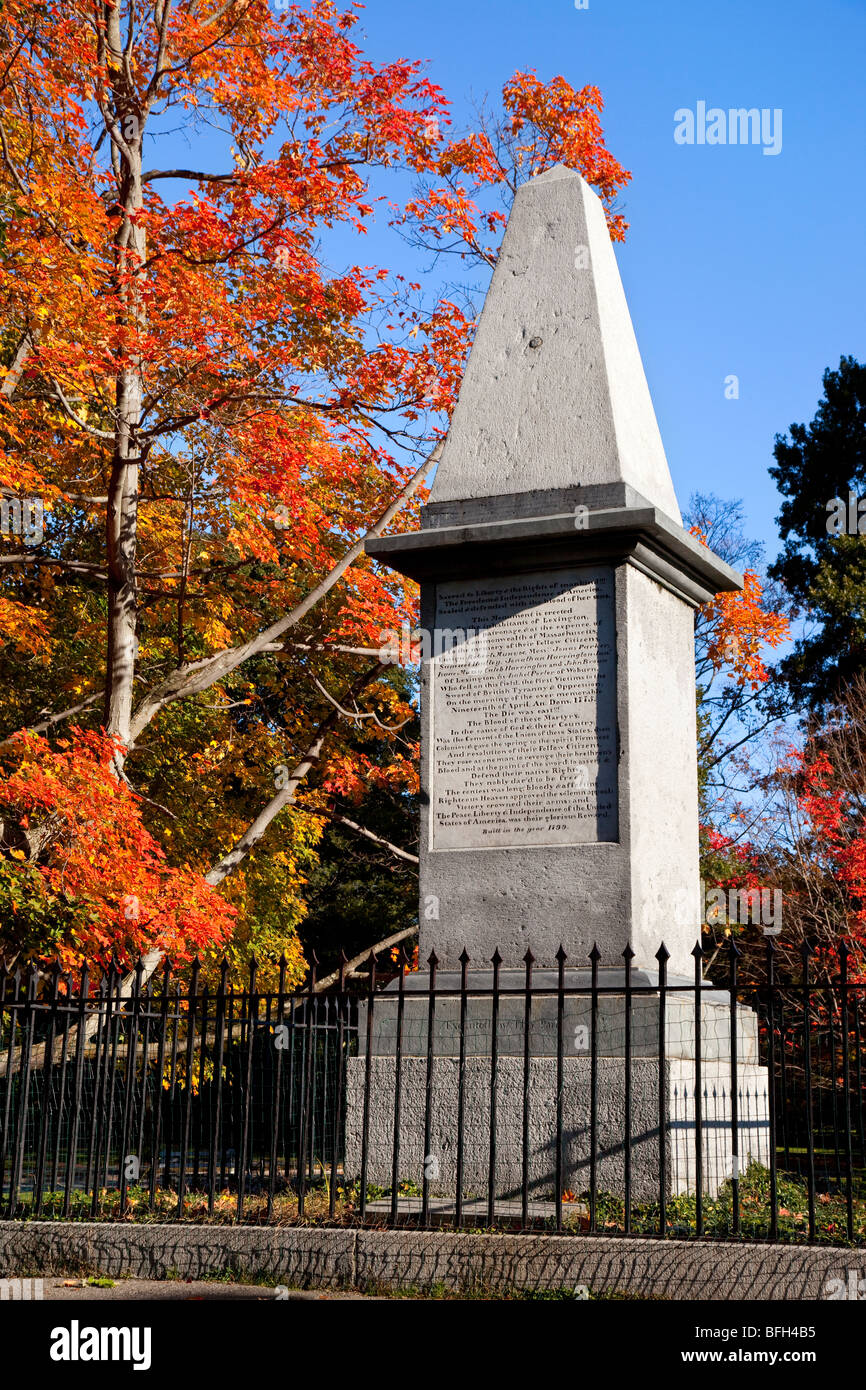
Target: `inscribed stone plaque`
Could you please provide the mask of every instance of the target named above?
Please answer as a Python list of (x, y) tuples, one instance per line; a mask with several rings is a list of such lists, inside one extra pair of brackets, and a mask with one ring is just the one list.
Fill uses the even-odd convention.
[(439, 583), (436, 587), (436, 616), (431, 668), (431, 727), (430, 846), (433, 851), (526, 846), (552, 846), (616, 840), (618, 834), (614, 580), (612, 568), (549, 571), (488, 580)]

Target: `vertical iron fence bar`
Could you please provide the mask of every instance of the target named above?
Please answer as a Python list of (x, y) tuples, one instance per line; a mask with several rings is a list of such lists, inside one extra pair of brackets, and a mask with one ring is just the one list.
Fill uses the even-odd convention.
[(322, 1033), (320, 996), (316, 994), (312, 1006), (311, 1031), (309, 1037), (309, 1065), (307, 1099), (307, 1109), (306, 1172), (308, 1185), (312, 1185), (314, 1179), (317, 1175), (318, 1131), (317, 1126), (320, 1088), (319, 1084), (320, 1062), (320, 1040)]
[(458, 1094), (455, 1211), (454, 1222), (456, 1230), (462, 1225), (463, 1209), (465, 1096), (466, 1046), (467, 972), (470, 958), (465, 946), (459, 958), (461, 970), (459, 1027)]
[[(11, 1128), (10, 1123), (11, 1105), (14, 1083), (15, 1041), (17, 1026), (17, 1011), (20, 988), (20, 970), (17, 969), (11, 977), (7, 974), (4, 979), (3, 999), (5, 1003), (8, 997), (11, 1001), (8, 1006), (9, 1020), (9, 1037), (5, 1070), (6, 1088), (2, 1129), (0, 1129), (0, 1203), (4, 1193), (7, 1146)], [(11, 992), (8, 988), (11, 979)]]
[(288, 1077), (288, 1093), (285, 1110), (286, 1120), (285, 1174), (287, 1188), (291, 1180), (294, 1151), (292, 1147), (295, 1130), (295, 1084), (296, 1062), (296, 1000), (292, 997), (289, 1002), (288, 1047), (289, 1072)]
[(257, 1095), (251, 1132), (257, 1172), (258, 1191), (264, 1199), (266, 1213), (268, 1204), (267, 1191), (269, 1180), (271, 1119), (273, 1106), (273, 1090), (274, 1072), (271, 1054), (271, 1019), (275, 1004), (275, 993), (269, 989), (262, 989), (260, 984), (259, 995), (257, 1029), (257, 1064), (255, 1068), (254, 1099)]
[(398, 1202), (402, 1084), (402, 1063), (405, 996), (405, 969), (408, 962), (405, 949), (401, 946), (399, 960), (397, 1020), (395, 1047), (395, 1076), (391, 1187), (390, 1221), (392, 1225), (396, 1224), (398, 1213)]
[(795, 986), (785, 1002), (788, 1006), (789, 1015), (786, 1019), (786, 1035), (788, 1060), (789, 1106), (785, 1154), (785, 1168), (794, 1171), (800, 1179), (805, 1180), (806, 1146), (805, 1103), (805, 1086), (803, 1060), (802, 1017), (802, 998)]
[(163, 1088), (168, 1030), (168, 1015), (170, 1000), (170, 983), (171, 967), (170, 962), (166, 959), (163, 969), (159, 1030), (152, 1126), (152, 1142), (149, 1199), (149, 1207), (151, 1211), (155, 1208), (157, 1186), (159, 1177), (159, 1159), (162, 1134)]
[(69, 1035), (73, 1025), (73, 983), (71, 973), (66, 973), (64, 977), (66, 1026), (63, 1031), (60, 1068), (58, 1115), (54, 1138), (50, 1184), (52, 1193), (58, 1193), (58, 1177), (60, 1166), (60, 1149), (62, 1138), (62, 1121), (66, 1097), (66, 1079), (69, 1050)]
[(108, 1188), (108, 1176), (116, 1097), (117, 1063), (120, 1044), (121, 1021), (123, 1016), (122, 985), (122, 975), (119, 961), (115, 955), (113, 963), (115, 970), (115, 980), (114, 997), (110, 1005), (113, 1012), (111, 1025), (112, 1045), (110, 1071), (108, 1079), (108, 1106), (103, 1163), (103, 1187)]
[(13, 1108), (11, 1124), (11, 1142), (9, 1146), (9, 1195), (8, 1216), (15, 1217), (14, 1196), (17, 1183), (16, 1177), (18, 1164), (19, 1135), (22, 1125), (22, 1103), (25, 1066), (26, 1041), (30, 1012), (30, 989), (32, 978), (32, 966), (28, 965), (23, 973), (16, 970), (15, 1013), (20, 1041), (18, 1047), (18, 1076), (19, 1080), (16, 1102)]
[(7, 1011), (7, 989), (9, 978), (9, 971), (0, 963), (0, 1076), (5, 1082), (2, 1124), (0, 1122), (0, 1220), (3, 1215), (3, 1204), (5, 1161), (6, 1137), (8, 1132), (6, 1112), (10, 1102), (11, 1088), (11, 1036), (13, 1029), (13, 1012), (8, 1007), (10, 1034), (10, 1042), (4, 1066), (2, 1057), (6, 1025), (5, 1018)]
[(592, 1233), (597, 1230), (597, 1175), (598, 1125), (598, 970), (600, 953), (595, 942), (589, 956), (591, 964), (591, 1016), (590, 1065), (590, 1179), (589, 1228)]
[(694, 1001), (695, 1073), (694, 1095), (696, 1183), (696, 1235), (699, 1239), (703, 1234), (703, 1146), (702, 1123), (702, 1073), (701, 1000), (703, 951), (699, 940), (692, 952), (695, 962)]
[(528, 1225), (530, 1162), (530, 1077), (531, 1043), (532, 979), (532, 969), (534, 958), (529, 948), (523, 958), (525, 963), (523, 1082), (522, 1168), (521, 1201), (521, 1228), (525, 1230)]
[[(49, 1135), (49, 1123), (53, 1099), (53, 1080), (54, 1052), (57, 1029), (60, 969), (59, 965), (56, 961), (52, 968), (52, 976), (49, 1031), (44, 1048), (42, 1076), (43, 1080), (42, 1113), (34, 1179), (33, 1212), (35, 1217), (41, 1213), (46, 1152), (48, 1147)], [(60, 1115), (58, 1110), (57, 1125), (58, 1131), (60, 1127)]]
[(807, 942), (803, 944), (802, 955), (803, 1028), (806, 1138), (807, 1142), (809, 1239), (815, 1239), (815, 1162), (812, 1107), (813, 1100), (810, 1019), (810, 993), (809, 960), (811, 949)]
[(366, 1218), (368, 1161), (369, 1157), (369, 1133), (372, 1066), (373, 1025), (376, 977), (376, 956), (371, 952), (368, 991), (366, 1027), (366, 1048), (363, 1103), (360, 1184), (360, 1217), (363, 1222)]
[(95, 1025), (93, 1031), (93, 1065), (91, 1069), (90, 1112), (87, 1139), (87, 1154), (84, 1178), (84, 1192), (90, 1192), (93, 1187), (93, 1176), (96, 1159), (99, 1096), (102, 1073), (102, 1060), (104, 1045), (105, 1018), (106, 977), (103, 971), (97, 990), (95, 1017)]
[(253, 1065), (253, 1054), (255, 1039), (258, 1008), (258, 997), (256, 993), (257, 960), (254, 954), (251, 959), (249, 971), (249, 1000), (247, 1012), (247, 1048), (245, 1077), (243, 1089), (243, 1113), (240, 1150), (240, 1167), (238, 1172), (237, 1211), (238, 1220), (242, 1220), (246, 1195), (246, 1180), (250, 1149), (250, 1135)]
[(496, 1143), (498, 1087), (498, 1025), (499, 1019), (501, 954), (496, 947), (491, 960), (493, 967), (491, 1014), (491, 1063), (489, 1117), (489, 1151), (488, 1174), (487, 1216), (489, 1226), (494, 1226), (496, 1207)]
[(225, 956), (221, 962), (219, 983), (217, 989), (214, 1040), (214, 1076), (215, 1094), (213, 1128), (210, 1144), (208, 1182), (208, 1212), (213, 1215), (215, 1200), (217, 1165), (220, 1164), (220, 1182), (224, 1183), (223, 1109), (222, 1104), (224, 1058), (225, 1053), (226, 985), (229, 966)]
[[(134, 976), (132, 990), (132, 1014), (127, 1034), (126, 1061), (126, 1072), (118, 1163), (118, 1183), (120, 1195), (120, 1215), (124, 1216), (127, 1208), (127, 1147), (129, 1140), (133, 1092), (137, 1062), (136, 1058), (143, 968), (140, 954), (134, 968)], [(134, 1156), (140, 1170), (140, 1154)]]
[[(766, 971), (768, 991), (768, 1061), (769, 1083), (769, 1151), (770, 1185), (770, 1222), (769, 1239), (774, 1242), (778, 1237), (778, 1196), (776, 1096), (775, 1013), (775, 956), (776, 950), (772, 938), (768, 937), (766, 947)], [(784, 1036), (782, 1036), (782, 1052), (784, 1057)]]
[(62, 1214), (64, 1218), (68, 1217), (74, 1180), (77, 1154), (77, 1145), (82, 1095), (84, 1052), (84, 1035), (86, 1031), (87, 1018), (86, 1011), (89, 994), (89, 966), (85, 964), (80, 978), (76, 1032), (73, 1099), (68, 1147), (64, 1196)]
[(200, 963), (197, 955), (192, 962), (190, 982), (187, 995), (187, 1033), (185, 1053), (185, 1093), (182, 1104), (181, 1140), (179, 1157), (177, 1214), (179, 1218), (183, 1217), (186, 1188), (186, 1176), (190, 1131), (190, 1125), (193, 1085), (193, 1065), (196, 1030), (196, 1017)]
[(139, 1156), (139, 1187), (143, 1190), (145, 1186), (145, 1169), (148, 1159), (145, 1136), (145, 1122), (148, 1102), (150, 1043), (153, 983), (151, 974), (143, 981), (141, 994), (142, 998), (139, 1026), (140, 1070), (137, 1062), (135, 1077), (135, 1087), (133, 1097), (132, 1132), (136, 1152)]
[(316, 1134), (316, 1113), (318, 1089), (318, 1043), (320, 1031), (319, 1022), (320, 1001), (318, 995), (313, 999), (310, 1026), (308, 1055), (309, 1063), (307, 1098), (308, 1128), (306, 1169), (309, 1182), (315, 1177)]
[(837, 1191), (841, 1189), (842, 1183), (838, 1104), (837, 1071), (838, 1059), (836, 1041), (836, 1033), (834, 1020), (835, 1006), (832, 989), (827, 987), (825, 991), (826, 1007), (829, 1023), (830, 1082), (833, 1131), (833, 1151)]
[(624, 1006), (625, 1010), (624, 1051), (624, 1082), (625, 1086), (624, 1103), (624, 1231), (627, 1236), (631, 1233), (632, 1190), (632, 973), (632, 961), (635, 954), (629, 942), (622, 954), (624, 962), (625, 984)]
[(667, 1075), (666, 1052), (666, 1012), (667, 966), (670, 955), (663, 942), (655, 956), (659, 963), (658, 1044), (659, 1141), (659, 1235), (664, 1238), (667, 1234), (666, 1215), (667, 1183)]
[(257, 1063), (254, 1055), (254, 1075), (251, 1105), (250, 1151), (250, 1169), (256, 1173), (259, 1193), (265, 1193), (266, 1150), (269, 1116), (268, 1093), (266, 1083), (270, 1083), (272, 1072), (266, 1057), (267, 1040), (270, 1036), (270, 1018), (272, 1006), (272, 996), (268, 990), (259, 988), (255, 1025), (255, 1040)]
[(261, 1079), (261, 1099), (260, 1108), (261, 1122), (256, 1130), (258, 1141), (258, 1160), (260, 1191), (265, 1194), (266, 1216), (270, 1209), (270, 1160), (273, 1107), (274, 1066), (271, 1051), (271, 1041), (273, 1034), (272, 1016), (275, 1006), (275, 996), (270, 989), (261, 992), (260, 997), (262, 1011), (259, 1018), (259, 1075)]
[(235, 1014), (236, 992), (233, 981), (229, 987), (227, 1005), (227, 1038), (226, 1059), (227, 1083), (227, 1102), (223, 1128), (225, 1137), (221, 1158), (221, 1186), (230, 1189), (232, 1164), (234, 1161), (236, 1174), (236, 1155), (237, 1151), (236, 1136), (235, 1102), (237, 1089), (236, 1085)]
[(317, 1040), (317, 1056), (320, 1060), (321, 1080), (319, 1087), (320, 1107), (320, 1141), (317, 1151), (319, 1155), (318, 1165), (321, 1178), (326, 1184), (328, 1179), (328, 1124), (333, 1122), (333, 1113), (330, 1105), (332, 1060), (333, 1052), (331, 1041), (336, 1029), (336, 1014), (334, 997), (326, 994), (320, 1002), (324, 1006), (325, 1014), (324, 1026), (320, 1025)]
[(297, 1167), (299, 1176), (302, 1163), (306, 1164), (307, 1143), (308, 1143), (306, 1126), (302, 1127), (302, 1122), (306, 1114), (307, 1098), (306, 1084), (307, 1074), (307, 1059), (309, 1047), (309, 1023), (310, 1007), (305, 998), (299, 1001), (299, 1010), (302, 1020), (300, 1031), (300, 1053), (298, 1071), (298, 1146)]
[(854, 1024), (856, 1067), (856, 1087), (860, 1165), (866, 1167), (866, 1138), (864, 1130), (863, 1090), (861, 1025), (860, 1006), (861, 999), (859, 989), (854, 998)]
[(229, 982), (227, 994), (225, 1019), (224, 1074), (222, 1090), (222, 1105), (219, 1158), (219, 1190), (229, 1196), (236, 1177), (236, 1162), (237, 1142), (235, 1114), (238, 1082), (237, 1071), (237, 1059), (238, 1043), (235, 1034), (236, 1022), (235, 1011), (237, 991), (233, 982)]
[(273, 1017), (276, 1006), (275, 994), (269, 989), (262, 992), (261, 999), (263, 1010), (259, 1020), (260, 1048), (259, 1073), (261, 1077), (261, 1123), (258, 1128), (260, 1189), (265, 1196), (265, 1217), (269, 1220), (272, 1205), (270, 1188), (271, 1176), (271, 1156), (273, 1133), (275, 1059), (273, 1055), (272, 1042), (274, 1035)]
[(811, 995), (816, 1004), (814, 1025), (811, 1032), (813, 1043), (811, 1062), (813, 1089), (813, 1133), (815, 1152), (816, 1174), (816, 1198), (818, 1181), (823, 1177), (828, 1178), (829, 1172), (822, 1172), (822, 1168), (826, 1170), (826, 1156), (824, 1152), (825, 1122), (825, 1100), (823, 1080), (826, 1074), (826, 1065), (824, 1057), (826, 1034), (821, 1018), (821, 987), (816, 979)]
[(567, 955), (561, 942), (556, 957), (558, 970), (557, 979), (557, 1046), (556, 1069), (556, 1130), (555, 1171), (555, 1228), (557, 1232), (562, 1232), (563, 1164), (563, 1113), (564, 1091), (564, 995), (565, 981), (564, 974)]
[[(201, 1191), (200, 1157), (205, 1138), (205, 1105), (206, 1085), (205, 1081), (207, 1048), (209, 997), (209, 986), (205, 983), (201, 996), (200, 1012), (201, 1018), (199, 1053), (199, 1074), (194, 1103), (196, 1119), (193, 1130), (193, 1161), (192, 1184), (194, 1191)], [(206, 1093), (210, 1094), (209, 1084)]]
[[(280, 959), (279, 979), (274, 1030), (274, 1041), (275, 1057), (272, 1064), (273, 1088), (271, 1122), (271, 1140), (267, 1205), (268, 1220), (273, 1216), (278, 1154), (281, 1096), (282, 1064), (284, 1045), (289, 1035), (283, 1020), (285, 1005), (285, 993), (287, 966), (287, 960), (284, 952)], [(343, 971), (341, 966), (340, 978), (342, 987)], [(213, 1138), (211, 1144), (211, 1159), (213, 1155)]]
[[(142, 1071), (141, 1098), (138, 1119), (137, 1150), (141, 1158), (140, 1174), (143, 1170), (143, 1158), (145, 1150), (145, 1129), (147, 1109), (147, 1097), (149, 1072), (153, 1002), (153, 976), (151, 975), (146, 982), (144, 992), (144, 1022), (142, 1042)], [(154, 1156), (151, 1151), (150, 1157), (149, 1172), (153, 1165)], [(140, 1186), (144, 1186), (143, 1175)]]
[[(312, 1104), (312, 1122), (310, 1148), (310, 1177), (326, 1178), (327, 1173), (324, 1162), (327, 1137), (327, 1090), (328, 1068), (327, 1042), (330, 1025), (330, 1001), (327, 995), (321, 996), (317, 995), (314, 1011), (315, 1026), (314, 1031), (314, 1058)], [(324, 1011), (324, 1022), (321, 1016)]]
[(329, 1219), (334, 1220), (336, 1211), (337, 1180), (341, 1133), (343, 1121), (343, 1096), (345, 1073), (345, 1015), (348, 1002), (346, 996), (346, 968), (349, 961), (341, 947), (338, 982), (336, 1029), (336, 1057), (335, 1096), (333, 1122), (333, 1138), (329, 1195)]
[(22, 1180), (27, 1131), (27, 1115), (32, 1067), (32, 1051), (36, 1014), (35, 1001), (36, 997), (37, 975), (33, 967), (28, 965), (24, 982), (25, 991), (22, 1042), (21, 1079), (15, 1136), (13, 1140), (13, 1152), (14, 1156), (10, 1180), (9, 1213), (14, 1216)]
[(848, 965), (849, 949), (847, 941), (843, 938), (839, 950), (840, 961), (841, 1015), (845, 1135), (846, 1159), (846, 1209), (847, 1239), (853, 1242), (854, 1236), (853, 1193), (853, 1156), (851, 1124), (850, 1090), (849, 1030), (848, 987)]
[(107, 1104), (105, 1089), (109, 1066), (111, 1035), (111, 1020), (113, 989), (113, 961), (106, 977), (105, 973), (100, 981), (100, 1013), (99, 1036), (96, 1049), (92, 1107), (91, 1143), (88, 1158), (87, 1187), (91, 1190), (91, 1217), (96, 1218), (99, 1210), (99, 1203), (101, 1160)]
[(245, 1090), (244, 1079), (244, 1060), (246, 1052), (249, 1005), (248, 990), (246, 987), (239, 992), (239, 1030), (236, 1049), (230, 1051), (233, 1081), (231, 1089), (232, 1109), (232, 1150), (235, 1166), (236, 1192), (240, 1182), (240, 1157), (242, 1146), (243, 1111)]
[(788, 1077), (785, 1014), (785, 998), (779, 989), (778, 1000), (779, 1007), (778, 1011), (780, 1046), (781, 1115), (782, 1119), (782, 1144), (784, 1151), (784, 1168), (789, 1171), (791, 1165), (790, 1159)]
[(328, 1103), (330, 1093), (329, 1086), (330, 1052), (330, 1032), (335, 1025), (331, 1024), (332, 999), (326, 993), (318, 1003), (324, 1010), (324, 1024), (319, 1016), (316, 1037), (316, 1074), (322, 1072), (317, 1088), (320, 1128), (320, 1143), (313, 1151), (313, 1155), (318, 1154), (318, 1170), (322, 1180), (327, 1180), (327, 1169), (325, 1161), (327, 1153), (328, 1125), (329, 1114)]
[(732, 1177), (732, 1235), (738, 1235), (740, 1229), (739, 1144), (738, 1077), (738, 1051), (737, 1047), (738, 1013), (737, 991), (738, 987), (738, 964), (740, 953), (732, 934), (728, 951), (730, 956), (729, 973), (730, 1005), (730, 1093), (731, 1115)]
[[(298, 1181), (298, 1216), (303, 1219), (306, 1195), (307, 1165), (308, 1121), (309, 1100), (311, 1092), (311, 1073), (313, 1058), (313, 1007), (315, 999), (315, 985), (317, 958), (314, 951), (311, 955), (309, 980), (305, 1011), (306, 1015), (304, 1035), (306, 1040), (306, 1050), (304, 1072), (302, 1081)], [(364, 1140), (366, 1144), (367, 1135), (365, 1130)]]
[(165, 1125), (165, 1158), (163, 1186), (170, 1191), (172, 1178), (172, 1144), (174, 1137), (174, 1116), (179, 1038), (179, 983), (175, 982), (169, 1001), (169, 1017), (168, 1021), (170, 1040), (170, 1054), (168, 1084), (164, 1089), (166, 1106)]
[[(432, 1137), (432, 1110), (434, 1071), (435, 1009), (436, 972), (438, 961), (435, 951), (431, 951), (428, 961), (429, 970), (428, 985), (427, 1051), (425, 1085), (424, 1154), (422, 1189), (422, 1226), (426, 1228), (430, 1222), (430, 1152)], [(370, 1031), (368, 1018), (368, 1060), (370, 1044)], [(365, 1118), (367, 1101), (365, 1089)]]

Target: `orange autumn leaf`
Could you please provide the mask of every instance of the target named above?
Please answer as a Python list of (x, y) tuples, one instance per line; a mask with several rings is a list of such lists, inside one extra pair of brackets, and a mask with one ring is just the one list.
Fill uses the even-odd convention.
[[(763, 585), (759, 575), (754, 570), (745, 570), (743, 587), (741, 591), (719, 593), (703, 607), (704, 616), (709, 622), (712, 634), (707, 649), (707, 656), (716, 672), (724, 670), (729, 679), (740, 685), (759, 686), (767, 681), (768, 673), (761, 656), (763, 647), (776, 648), (788, 638), (790, 630), (788, 618), (781, 614), (767, 611), (762, 605)], [(705, 539), (698, 528), (693, 526), (689, 531), (705, 545)]]

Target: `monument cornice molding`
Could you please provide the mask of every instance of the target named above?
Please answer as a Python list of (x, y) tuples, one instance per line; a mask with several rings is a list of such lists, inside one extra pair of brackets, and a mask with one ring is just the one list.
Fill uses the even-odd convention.
[(420, 582), (524, 572), (537, 568), (629, 562), (694, 607), (707, 601), (719, 592), (740, 590), (743, 577), (654, 506), (604, 508), (577, 514), (574, 509), (549, 515), (426, 527), (417, 531), (370, 539), (365, 549), (369, 556)]

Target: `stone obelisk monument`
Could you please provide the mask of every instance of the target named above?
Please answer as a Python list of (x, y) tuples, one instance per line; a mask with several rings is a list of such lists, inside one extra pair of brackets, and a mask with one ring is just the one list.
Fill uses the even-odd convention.
[[(578, 173), (559, 166), (522, 186), (517, 194), (420, 532), (370, 541), (368, 553), (422, 583), (422, 628), (431, 634), (430, 657), (422, 666), (421, 960), (434, 948), (444, 966), (455, 966), (462, 948), (486, 960), (497, 946), (508, 965), (518, 966), (529, 945), (539, 964), (551, 966), (561, 943), (571, 958), (585, 957), (595, 941), (610, 965), (630, 941), (639, 967), (652, 968), (662, 938), (671, 953), (670, 970), (687, 975), (700, 930), (693, 609), (719, 591), (739, 588), (740, 577), (684, 530), (601, 203)], [(467, 633), (466, 648), (436, 651), (441, 632)]]
[[(523, 185), (516, 196), (420, 531), (368, 541), (368, 554), (420, 582), (423, 643), (420, 960), (435, 949), (442, 981), (456, 980), (461, 952), (469, 951), (471, 972), (484, 969), (497, 948), (506, 974), (519, 971), (530, 947), (541, 984), (563, 946), (572, 968), (585, 970), (594, 942), (600, 947), (602, 979), (622, 977), (622, 950), (631, 944), (636, 983), (657, 981), (656, 953), (663, 940), (670, 954), (669, 979), (694, 979), (693, 947), (700, 934), (694, 649), (694, 610), (719, 591), (739, 589), (742, 578), (684, 530), (601, 203), (579, 173), (559, 166)], [(388, 1021), (382, 1009), (377, 1034), (382, 1091), (387, 1095)], [(407, 1049), (421, 1060), (422, 1019), (408, 1012)], [(482, 1111), (483, 1007), (473, 1043)], [(742, 1062), (757, 1063), (753, 1023), (744, 1020)], [(647, 1116), (652, 1119), (652, 1026), (647, 1016)], [(688, 1065), (688, 1020), (682, 1016), (679, 1051)], [(383, 1142), (388, 1119), (383, 1110), (375, 1129)]]

